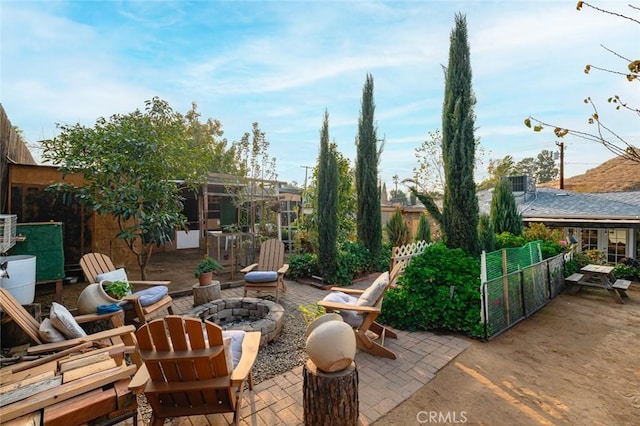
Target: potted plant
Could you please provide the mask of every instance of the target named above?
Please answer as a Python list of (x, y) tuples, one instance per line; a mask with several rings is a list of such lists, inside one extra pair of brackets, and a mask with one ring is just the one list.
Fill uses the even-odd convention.
[(212, 282), (212, 277), (215, 272), (223, 268), (216, 259), (208, 256), (205, 256), (198, 264), (195, 269), (194, 272), (195, 277), (197, 277), (201, 286), (210, 285)]
[(103, 285), (104, 289), (107, 294), (114, 299), (120, 300), (125, 296), (131, 293), (131, 288), (129, 283), (125, 281), (103, 281)]

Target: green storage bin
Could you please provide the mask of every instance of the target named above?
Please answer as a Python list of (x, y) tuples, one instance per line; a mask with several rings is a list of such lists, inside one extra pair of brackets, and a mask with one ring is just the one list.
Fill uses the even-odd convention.
[(16, 241), (15, 245), (9, 250), (8, 254), (13, 255), (25, 254), (36, 256), (36, 282), (51, 281), (59, 280), (65, 278), (64, 263), (63, 230), (63, 224), (60, 222), (47, 222), (43, 223), (26, 223), (22, 224), (18, 223), (16, 227), (16, 237), (25, 236), (25, 241)]

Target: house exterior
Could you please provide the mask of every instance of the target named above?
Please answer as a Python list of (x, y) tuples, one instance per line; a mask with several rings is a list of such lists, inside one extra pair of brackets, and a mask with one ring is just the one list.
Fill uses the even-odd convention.
[[(567, 240), (577, 243), (578, 251), (597, 250), (603, 252), (608, 262), (615, 264), (625, 257), (640, 259), (640, 191), (584, 193), (552, 188), (529, 188), (523, 191), (515, 185), (513, 194), (525, 225), (532, 223), (542, 223), (550, 228), (561, 229)], [(492, 189), (478, 194), (481, 213), (489, 213), (492, 194)]]

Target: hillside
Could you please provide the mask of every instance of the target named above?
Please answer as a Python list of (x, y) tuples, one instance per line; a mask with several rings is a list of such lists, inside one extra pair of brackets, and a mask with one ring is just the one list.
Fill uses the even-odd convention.
[[(626, 191), (640, 191), (640, 163), (620, 158), (614, 158), (596, 167), (588, 170), (583, 174), (564, 179), (564, 188), (568, 190), (579, 192), (603, 192)], [(559, 180), (537, 185), (537, 186), (559, 188)]]

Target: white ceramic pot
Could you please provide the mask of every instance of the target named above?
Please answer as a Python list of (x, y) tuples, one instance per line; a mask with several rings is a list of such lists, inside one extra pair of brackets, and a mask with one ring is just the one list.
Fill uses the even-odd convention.
[(345, 369), (351, 365), (356, 353), (356, 344), (355, 335), (352, 327), (343, 321), (341, 316), (335, 313), (330, 313), (319, 317), (310, 323), (307, 329), (306, 351), (309, 358), (320, 370), (329, 373), (340, 371)]
[(122, 301), (111, 297), (106, 293), (101, 282), (101, 283), (94, 283), (90, 284), (83, 289), (78, 298), (77, 303), (78, 312), (81, 314), (97, 313), (97, 307), (101, 305), (106, 305), (117, 304)]

